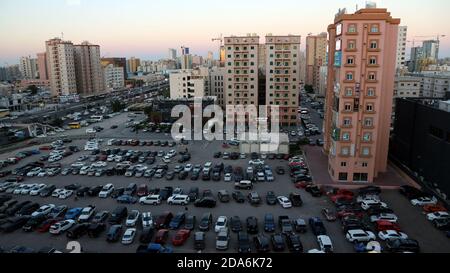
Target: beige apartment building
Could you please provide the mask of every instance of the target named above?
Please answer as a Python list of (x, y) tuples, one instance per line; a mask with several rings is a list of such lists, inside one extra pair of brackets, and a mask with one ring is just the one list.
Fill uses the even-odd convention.
[(300, 50), (301, 36), (288, 35), (288, 36), (265, 36), (266, 60), (266, 105), (270, 106), (274, 105), (279, 106), (279, 118), (281, 126), (296, 126), (298, 122), (298, 114), (300, 83)]
[(77, 88), (74, 55), (74, 45), (69, 41), (64, 41), (59, 38), (56, 38), (46, 41), (46, 50), (48, 74), (50, 81), (52, 96), (72, 95), (77, 93)]
[(328, 26), (329, 40), (327, 90), (325, 106), (324, 137), (325, 142), (324, 151), (328, 156), (328, 169), (333, 180), (340, 182), (373, 182), (380, 172), (386, 172), (387, 164), (396, 61), (398, 28), (401, 19), (393, 18), (386, 9), (381, 9), (371, 6), (360, 10), (353, 14), (348, 14), (344, 11), (340, 11), (336, 16), (333, 24)]
[(37, 56), (37, 60), (39, 79), (42, 80), (47, 80), (49, 79), (48, 75), (47, 56), (45, 52), (41, 53), (38, 53)]
[(318, 93), (320, 82), (320, 67), (325, 65), (326, 61), (328, 40), (327, 42), (327, 33), (322, 33), (318, 35), (310, 35), (306, 37), (306, 60), (305, 84), (313, 87), (315, 93)]
[(253, 105), (258, 106), (258, 74), (259, 42), (259, 36), (255, 35), (239, 36), (233, 36), (224, 38), (226, 60), (225, 61), (226, 74), (225, 77), (225, 96), (224, 100), (226, 105)]
[(36, 79), (38, 74), (37, 58), (32, 58), (29, 56), (24, 56), (20, 58), (19, 67), (23, 79)]
[(207, 67), (201, 67), (196, 69), (179, 70), (170, 74), (169, 76), (170, 88), (170, 98), (174, 99), (187, 98), (185, 99), (200, 98), (209, 95), (209, 72)]
[(91, 44), (87, 42), (83, 42), (83, 43), (79, 45), (75, 45), (74, 49), (75, 68), (78, 93), (82, 96), (87, 96), (95, 94), (104, 92), (105, 88), (105, 83), (101, 63), (100, 46)]

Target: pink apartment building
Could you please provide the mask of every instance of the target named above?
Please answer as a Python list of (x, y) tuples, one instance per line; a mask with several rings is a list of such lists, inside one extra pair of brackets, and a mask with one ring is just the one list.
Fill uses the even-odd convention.
[(343, 182), (373, 182), (379, 172), (386, 172), (389, 141), (390, 127), (396, 58), (397, 36), (400, 19), (392, 18), (390, 14), (386, 9), (372, 8), (364, 8), (353, 14), (348, 14), (341, 12), (336, 15), (334, 24), (329, 25), (328, 78), (325, 108), (324, 135), (324, 151), (328, 156), (328, 170), (333, 180)]

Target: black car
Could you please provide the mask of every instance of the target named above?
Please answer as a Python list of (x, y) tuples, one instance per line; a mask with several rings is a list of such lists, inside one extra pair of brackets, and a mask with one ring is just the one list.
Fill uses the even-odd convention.
[(128, 213), (127, 207), (123, 206), (119, 206), (111, 213), (111, 217), (109, 219), (109, 223), (113, 225), (116, 224), (120, 224), (124, 218), (125, 219), (127, 217)]
[(190, 202), (194, 202), (198, 198), (199, 194), (199, 188), (197, 187), (193, 187), (189, 189), (188, 197)]
[(213, 156), (215, 158), (220, 158), (222, 154), (221, 152), (215, 152)]
[(153, 237), (154, 233), (154, 229), (152, 228), (144, 228), (142, 231), (141, 236), (140, 234), (139, 240), (141, 243), (146, 244), (150, 243)]
[(190, 179), (193, 181), (195, 181), (199, 179), (200, 173), (198, 172), (193, 172)]
[(326, 235), (326, 230), (324, 225), (320, 218), (314, 217), (309, 219), (309, 224), (311, 228), (314, 235), (317, 236), (322, 235)]
[(285, 173), (285, 169), (283, 167), (279, 166), (280, 167), (276, 167), (276, 173), (279, 175), (284, 175)]
[(250, 239), (248, 233), (244, 232), (239, 232), (237, 237), (238, 243), (238, 252), (241, 253), (250, 253), (251, 251)]
[(138, 187), (136, 183), (130, 183), (125, 189), (124, 193), (122, 194), (124, 195), (128, 195), (133, 196), (136, 192)]
[(116, 174), (116, 169), (114, 167), (110, 167), (106, 169), (106, 175), (108, 176), (112, 176)]
[(228, 192), (229, 191), (224, 190), (220, 190), (218, 193), (218, 197), (220, 201), (220, 202), (224, 203), (228, 203), (230, 200), (230, 196)]
[(28, 216), (14, 216), (16, 217), (9, 218), (6, 222), (1, 225), (0, 226), (0, 231), (7, 232), (12, 232), (20, 228), (28, 222), (28, 220), (32, 217)]
[(91, 223), (88, 228), (87, 231), (88, 236), (92, 238), (98, 238), (102, 232), (106, 229), (106, 224), (102, 223)]
[(230, 226), (232, 231), (234, 232), (238, 232), (242, 231), (242, 224), (239, 216), (232, 216), (230, 220)]
[(122, 196), (125, 190), (125, 188), (115, 188), (113, 192), (111, 193), (111, 197), (114, 199), (119, 198), (117, 197)]
[(400, 190), (399, 188), (400, 193), (406, 197), (410, 200), (425, 196), (425, 193), (418, 189), (414, 187), (408, 185), (407, 185), (400, 186)]
[(38, 209), (39, 209), (40, 205), (37, 203), (29, 203), (25, 205), (22, 208), (16, 212), (16, 215), (19, 216), (31, 215), (32, 213)]
[(253, 238), (254, 245), (257, 252), (262, 253), (269, 252), (270, 250), (270, 242), (269, 238), (262, 234), (259, 234)]
[(24, 231), (28, 232), (32, 231), (47, 219), (47, 216), (45, 215), (40, 214), (40, 215), (33, 217), (30, 218), (22, 228)]
[(194, 237), (194, 249), (197, 250), (204, 250), (205, 248), (205, 233), (203, 232), (195, 232)]
[(76, 183), (72, 184), (71, 184), (64, 187), (64, 189), (68, 190), (72, 190), (75, 191), (81, 187), (81, 185)]
[(87, 193), (89, 197), (94, 197), (98, 196), (98, 195), (103, 188), (103, 185), (97, 185), (99, 186), (94, 186), (89, 189)]
[(79, 189), (76, 192), (76, 196), (79, 197), (83, 197), (87, 195), (89, 190), (91, 189), (88, 187), (83, 187)]
[(184, 180), (188, 177), (189, 173), (184, 171), (181, 171), (178, 175), (179, 180)]
[(39, 195), (42, 197), (47, 197), (51, 195), (52, 193), (56, 188), (56, 186), (54, 185), (47, 185), (44, 189), (40, 191)]
[(271, 235), (271, 239), (272, 247), (274, 251), (284, 251), (285, 249), (285, 242), (284, 238), (282, 234), (276, 233), (278, 234), (275, 234)]
[(184, 222), (186, 217), (186, 213), (184, 212), (178, 212), (172, 219), (169, 224), (169, 228), (172, 229), (179, 229), (180, 227)]
[(267, 191), (266, 199), (266, 203), (269, 205), (276, 205), (277, 203), (277, 198), (274, 192), (273, 191), (269, 191), (268, 193)]
[(193, 230), (195, 228), (196, 218), (194, 215), (190, 215), (186, 216), (183, 228), (189, 230)]
[(203, 197), (205, 198), (198, 199), (194, 202), (194, 206), (199, 207), (201, 207), (212, 208), (216, 206), (216, 200), (214, 198), (208, 197)]
[(411, 252), (416, 253), (420, 252), (420, 247), (418, 241), (411, 239), (397, 239), (390, 241), (388, 240), (386, 244), (388, 251), (393, 252)]
[(106, 240), (109, 242), (114, 242), (118, 241), (121, 236), (122, 230), (123, 230), (122, 225), (112, 225), (109, 230), (107, 234)]
[(360, 188), (359, 191), (359, 195), (365, 195), (376, 194), (380, 194), (381, 192), (381, 188), (377, 186), (365, 186), (367, 187)]
[(245, 201), (245, 197), (242, 192), (238, 191), (233, 191), (232, 196), (233, 199), (238, 203), (244, 203)]
[(276, 227), (275, 220), (273, 214), (269, 213), (266, 213), (264, 219), (264, 231), (269, 232), (274, 232)]
[(248, 233), (253, 234), (257, 234), (258, 232), (258, 221), (256, 217), (252, 216), (251, 216), (246, 219), (246, 228)]
[(305, 191), (310, 193), (313, 197), (321, 197), (323, 193), (322, 192), (322, 191), (319, 186), (315, 185), (307, 185), (305, 189)]
[(303, 203), (302, 199), (300, 194), (296, 193), (290, 193), (289, 198), (292, 204), (292, 206), (297, 207), (301, 206)]
[(212, 223), (212, 214), (210, 213), (204, 213), (200, 221), (199, 226), (198, 225), (199, 230), (203, 231), (207, 231), (209, 230)]
[(76, 225), (67, 231), (66, 236), (70, 239), (77, 239), (81, 237), (87, 233), (90, 223), (82, 223)]
[(167, 200), (172, 194), (173, 188), (168, 187), (164, 187), (166, 188), (161, 189), (159, 193), (160, 196), (162, 200)]
[(303, 252), (303, 246), (300, 239), (300, 236), (296, 234), (292, 233), (287, 235), (286, 236), (286, 241), (288, 248), (290, 252), (301, 253)]
[(101, 223), (106, 221), (106, 220), (109, 216), (109, 212), (107, 211), (101, 211), (97, 213), (96, 213), (92, 220), (93, 223)]
[(169, 181), (174, 179), (175, 175), (176, 174), (172, 171), (170, 171), (166, 173), (166, 180), (170, 180)]

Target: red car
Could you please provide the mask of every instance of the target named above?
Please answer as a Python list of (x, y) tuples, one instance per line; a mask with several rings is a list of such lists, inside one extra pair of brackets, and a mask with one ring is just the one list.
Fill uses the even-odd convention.
[(47, 151), (52, 149), (52, 147), (47, 145), (45, 146), (41, 146), (40, 145), (39, 150), (43, 150)]
[(330, 197), (330, 198), (333, 203), (336, 203), (338, 199), (339, 200), (353, 201), (351, 200), (353, 200), (353, 196), (337, 194)]
[(182, 229), (178, 231), (177, 232), (175, 235), (172, 239), (172, 244), (175, 246), (180, 246), (184, 244), (189, 237), (190, 235), (190, 230), (184, 229)]
[(298, 189), (305, 189), (307, 186), (312, 185), (314, 184), (311, 182), (302, 181), (300, 182), (295, 183), (295, 187)]
[(37, 231), (42, 233), (47, 232), (48, 232), (51, 226), (56, 223), (62, 220), (62, 219), (57, 218), (59, 219), (48, 219), (46, 220), (42, 223), (36, 228)]
[(161, 229), (156, 233), (155, 242), (156, 243), (163, 244), (167, 241), (169, 233), (169, 230), (165, 229)]
[(355, 194), (351, 191), (344, 189), (339, 189), (336, 193), (336, 195), (345, 195), (353, 197), (354, 195)]
[(140, 197), (147, 196), (148, 194), (148, 186), (144, 184), (143, 184), (141, 185), (140, 185), (137, 191), (137, 195)]
[(361, 219), (363, 218), (364, 214), (362, 210), (356, 209), (346, 209), (342, 210), (337, 213), (337, 217), (340, 218), (344, 218), (348, 216), (352, 216), (357, 217)]
[(98, 158), (99, 161), (106, 161), (107, 159), (107, 155), (100, 155)]
[(437, 212), (442, 211), (447, 211), (447, 209), (443, 206), (439, 204), (434, 204), (436, 205), (427, 205), (423, 206), (423, 208), (424, 212), (429, 213)]
[(401, 229), (398, 223), (391, 222), (387, 221), (377, 221), (375, 225), (378, 232), (380, 231), (393, 230), (400, 232), (401, 230)]

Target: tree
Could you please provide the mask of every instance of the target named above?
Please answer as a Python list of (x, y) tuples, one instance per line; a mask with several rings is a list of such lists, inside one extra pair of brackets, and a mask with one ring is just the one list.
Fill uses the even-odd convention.
[(307, 93), (313, 93), (314, 92), (313, 87), (312, 85), (305, 85), (304, 88)]
[(150, 119), (151, 114), (153, 111), (153, 107), (151, 106), (146, 106), (143, 110), (145, 115), (147, 115)]
[(122, 111), (125, 107), (125, 104), (122, 102), (118, 100), (115, 100), (111, 101), (111, 108), (113, 112), (118, 112)]
[(55, 127), (59, 127), (63, 126), (64, 123), (62, 119), (60, 118), (54, 118), (50, 123), (50, 125)]
[(26, 90), (30, 91), (32, 95), (36, 95), (38, 93), (39, 89), (36, 85), (29, 85)]

